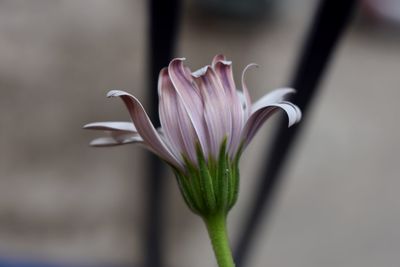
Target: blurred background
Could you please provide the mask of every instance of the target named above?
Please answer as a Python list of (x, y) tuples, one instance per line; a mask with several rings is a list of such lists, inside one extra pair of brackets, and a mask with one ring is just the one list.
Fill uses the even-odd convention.
[[(0, 83), (2, 94), (0, 98), (0, 260), (52, 262), (74, 265), (132, 266), (143, 261), (146, 197), (144, 158), (148, 152), (139, 147), (91, 148), (87, 144), (97, 133), (84, 131), (80, 128), (89, 121), (130, 120), (121, 101), (105, 98), (106, 91), (115, 88), (127, 90), (146, 103), (148, 52), (148, 20), (147, 1), (66, 0), (0, 1)], [(385, 8), (392, 1), (364, 1), (333, 56), (299, 140), (291, 154), (270, 215), (260, 228), (247, 266), (301, 267), (320, 266), (365, 267), (398, 266), (400, 259), (400, 195), (398, 101), (400, 97), (400, 28), (398, 24), (399, 8)], [(317, 0), (248, 1), (250, 8), (234, 5), (239, 1), (183, 1), (176, 56), (184, 56), (192, 70), (210, 63), (215, 54), (222, 53), (232, 60), (237, 84), (244, 67), (252, 61), (262, 67), (248, 72), (247, 81), (252, 97), (256, 99), (274, 88), (287, 86), (317, 5)], [(190, 213), (183, 203), (173, 176), (169, 172), (165, 182), (163, 254), (167, 266), (186, 267), (213, 266), (215, 261), (202, 221)], [(260, 166), (265, 162), (264, 149), (271, 139), (277, 116), (266, 124), (245, 153), (241, 162), (241, 188), (239, 200), (230, 215), (229, 225), (232, 244), (236, 243), (255, 189)]]

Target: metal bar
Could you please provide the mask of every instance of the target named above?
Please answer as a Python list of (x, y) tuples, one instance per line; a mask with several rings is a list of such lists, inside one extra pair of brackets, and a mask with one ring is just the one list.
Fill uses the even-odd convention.
[[(149, 55), (150, 59), (149, 70), (149, 89), (148, 93), (150, 97), (151, 111), (149, 115), (152, 121), (155, 125), (159, 125), (158, 110), (158, 101), (157, 86), (158, 74), (162, 67), (167, 66), (173, 55), (178, 29), (178, 22), (180, 13), (181, 1), (177, 0), (164, 1), (160, 0), (151, 0), (149, 3), (149, 29), (150, 33), (149, 40)], [(163, 190), (164, 186), (163, 177), (163, 165), (156, 156), (149, 154), (147, 161), (147, 182), (148, 180), (147, 191), (147, 227), (143, 240), (145, 247), (145, 267), (159, 267), (163, 266), (162, 243), (162, 230), (163, 218), (162, 205), (164, 194)]]
[(287, 121), (281, 121), (278, 128), (273, 144), (272, 148), (267, 156), (269, 161), (265, 166), (260, 176), (259, 185), (248, 216), (241, 234), (237, 248), (235, 252), (236, 266), (239, 267), (244, 266), (245, 261), (248, 256), (251, 243), (254, 238), (257, 228), (261, 221), (264, 212), (271, 203), (272, 196), (276, 188), (279, 181), (279, 176), (290, 149), (293, 145), (301, 129), (305, 124), (308, 109), (318, 88), (318, 84), (322, 77), (333, 52), (338, 43), (352, 16), (355, 5), (355, 0), (322, 0), (317, 9), (304, 46), (293, 76), (292, 85), (297, 91), (292, 100), (299, 106), (303, 113), (303, 119), (301, 123), (287, 130)]

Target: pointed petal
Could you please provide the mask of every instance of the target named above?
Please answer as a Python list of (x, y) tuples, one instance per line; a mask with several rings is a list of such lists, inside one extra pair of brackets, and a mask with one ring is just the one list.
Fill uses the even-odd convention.
[(280, 103), (269, 104), (265, 106), (253, 111), (245, 125), (242, 135), (242, 139), (246, 145), (250, 142), (264, 122), (272, 115), (281, 109), (281, 110), (285, 111), (288, 118), (288, 128), (297, 122), (298, 122), (299, 116), (299, 110), (294, 104), (290, 103)]
[(256, 110), (264, 106), (269, 104), (282, 102), (286, 97), (288, 94), (292, 94), (296, 92), (296, 90), (292, 88), (279, 88), (267, 94), (262, 97), (252, 105), (252, 110)]
[(197, 140), (198, 140), (192, 123), (179, 96), (178, 95), (169, 77), (167, 68), (161, 70), (159, 78), (159, 90), (161, 93), (160, 97), (159, 110), (160, 120), (165, 138), (168, 142), (174, 155), (183, 161), (182, 154), (189, 158), (193, 163), (197, 162), (196, 152), (195, 148)]
[(101, 130), (108, 131), (106, 130), (113, 131), (122, 131), (133, 132), (137, 132), (136, 128), (132, 122), (92, 122), (94, 123), (90, 123), (83, 126), (84, 129), (97, 130)]
[(125, 104), (130, 114), (132, 120), (137, 129), (138, 132), (142, 138), (144, 143), (163, 159), (173, 165), (181, 167), (183, 163), (176, 159), (175, 157), (166, 146), (162, 140), (154, 127), (140, 102), (133, 96), (123, 91), (117, 90), (111, 90), (107, 95), (107, 97), (120, 97)]
[(183, 64), (183, 59), (177, 58), (170, 62), (168, 69), (168, 73), (171, 81), (190, 119), (195, 130), (196, 135), (202, 149), (204, 153), (207, 153), (207, 140), (204, 121), (203, 114), (203, 104), (199, 90), (194, 82), (191, 77), (188, 76), (187, 68)]

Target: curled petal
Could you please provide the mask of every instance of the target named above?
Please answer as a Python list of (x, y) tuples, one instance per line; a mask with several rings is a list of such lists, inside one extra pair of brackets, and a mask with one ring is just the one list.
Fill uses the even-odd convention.
[[(298, 123), (301, 119), (302, 117), (302, 113), (299, 107), (291, 102), (287, 101), (282, 101), (281, 103), (290, 105), (295, 109), (296, 113), (296, 119), (294, 123)], [(290, 124), (289, 127), (291, 126)]]
[(301, 112), (299, 115), (299, 109), (294, 104), (290, 103), (281, 103), (269, 104), (254, 111), (253, 111), (245, 125), (242, 135), (242, 139), (246, 145), (250, 142), (264, 122), (272, 115), (281, 109), (285, 112), (288, 118), (288, 128), (297, 122), (300, 116), (301, 118)]
[(193, 162), (197, 161), (195, 144), (197, 139), (194, 128), (182, 102), (177, 93), (168, 75), (168, 70), (165, 68), (161, 70), (159, 78), (159, 91), (161, 91), (160, 97), (159, 112), (161, 125), (163, 130), (164, 140), (168, 140), (167, 144), (169, 144), (174, 155), (178, 158), (183, 161), (182, 154), (187, 156)]
[(226, 93), (233, 95), (234, 92), (236, 92), (236, 88), (232, 72), (232, 66), (231, 62), (223, 61), (219, 61), (214, 64), (213, 70), (214, 69), (221, 82)]
[[(195, 78), (199, 78), (204, 75), (205, 75), (207, 71), (210, 67), (211, 66), (206, 65), (208, 66), (206, 66), (195, 71), (190, 74)], [(200, 91), (201, 93), (201, 88)]]
[(158, 133), (152, 124), (149, 118), (140, 102), (133, 96), (123, 91), (117, 90), (111, 90), (107, 95), (107, 97), (120, 97), (125, 104), (130, 114), (132, 120), (137, 129), (138, 132), (143, 139), (143, 143), (147, 145), (152, 151), (171, 164), (178, 167), (182, 167), (182, 163), (173, 155), (165, 144), (160, 137)]
[(212, 61), (212, 67), (214, 68), (216, 63), (220, 61), (226, 61), (226, 59), (224, 55), (220, 54), (219, 54), (215, 56), (214, 57)]
[(286, 97), (288, 94), (292, 94), (296, 92), (296, 90), (292, 88), (279, 88), (267, 94), (262, 97), (252, 105), (252, 111), (257, 110), (260, 108), (269, 104), (278, 103), (282, 102)]
[(229, 103), (229, 107), (231, 116), (231, 135), (228, 140), (231, 140), (228, 144), (230, 155), (232, 156), (236, 153), (236, 149), (237, 149), (240, 143), (240, 139), (241, 131), (244, 125), (245, 117), (243, 106), (240, 97), (237, 92), (232, 72), (232, 66), (231, 62), (223, 61), (219, 61), (215, 63), (214, 68), (217, 75), (220, 80), (223, 87), (225, 91), (227, 98), (227, 103)]
[(132, 122), (92, 122), (94, 123), (90, 123), (83, 126), (84, 129), (98, 130), (111, 131), (120, 131), (133, 132), (137, 132), (136, 128)]
[(195, 130), (196, 135), (202, 149), (204, 153), (207, 153), (207, 140), (203, 116), (203, 104), (199, 90), (196, 85), (192, 79), (192, 77), (188, 75), (188, 70), (183, 64), (184, 59), (178, 58), (171, 61), (168, 67), (168, 71), (170, 79), (189, 117)]
[(247, 65), (244, 70), (243, 70), (241, 79), (242, 87), (242, 91), (245, 98), (245, 104), (244, 111), (246, 119), (249, 117), (251, 110), (251, 99), (247, 86), (245, 82), (245, 75), (248, 69), (252, 67), (258, 67), (258, 65), (254, 63), (250, 63), (252, 64)]
[(204, 117), (208, 134), (208, 142), (210, 147), (210, 151), (213, 156), (217, 158), (220, 147), (224, 138), (228, 137), (229, 140), (232, 136), (231, 115), (229, 110), (226, 106), (227, 103), (231, 104), (223, 88), (221, 83), (213, 69), (208, 66), (200, 70), (193, 74), (195, 80), (200, 90), (204, 105)]

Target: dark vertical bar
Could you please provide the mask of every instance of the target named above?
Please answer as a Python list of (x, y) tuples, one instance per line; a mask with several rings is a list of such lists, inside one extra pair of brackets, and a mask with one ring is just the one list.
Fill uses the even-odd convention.
[(292, 100), (299, 106), (303, 113), (303, 120), (297, 125), (287, 130), (287, 121), (282, 121), (279, 125), (273, 144), (272, 148), (267, 156), (269, 162), (265, 166), (260, 177), (260, 183), (248, 216), (235, 253), (236, 265), (238, 267), (244, 266), (244, 263), (249, 253), (250, 244), (253, 239), (258, 226), (262, 218), (263, 211), (270, 203), (272, 194), (279, 180), (279, 175), (289, 151), (293, 144), (301, 128), (304, 124), (309, 106), (318, 88), (318, 84), (324, 72), (334, 50), (339, 40), (350, 21), (351, 16), (353, 12), (355, 4), (355, 0), (323, 0), (319, 4), (299, 60), (295, 70), (292, 82), (292, 87), (298, 90)]
[[(148, 93), (150, 97), (151, 111), (149, 116), (155, 125), (159, 125), (158, 110), (158, 102), (157, 85), (158, 75), (161, 68), (168, 65), (169, 61), (172, 59), (178, 30), (178, 23), (181, 0), (172, 0), (168, 1), (158, 0), (151, 0), (149, 3), (149, 29), (150, 33), (149, 40), (149, 55), (150, 59), (149, 70), (149, 89)], [(145, 267), (159, 267), (163, 266), (162, 253), (162, 226), (163, 216), (162, 212), (163, 192), (163, 164), (153, 155), (149, 153), (147, 173), (148, 186), (147, 215), (147, 229), (144, 237), (145, 251)]]

